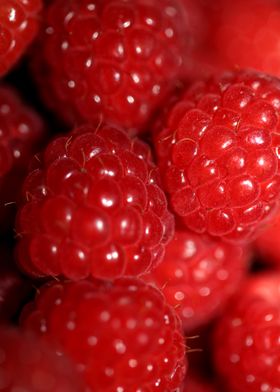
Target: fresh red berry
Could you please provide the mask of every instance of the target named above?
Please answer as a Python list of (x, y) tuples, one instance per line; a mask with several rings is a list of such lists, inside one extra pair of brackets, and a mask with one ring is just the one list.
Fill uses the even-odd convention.
[(37, 338), (31, 333), (27, 331), (25, 332), (7, 327), (0, 327), (0, 390), (4, 392), (79, 392), (85, 391), (81, 381), (79, 375), (74, 366), (70, 361), (56, 352), (54, 348)]
[(216, 367), (224, 381), (226, 390), (233, 392), (277, 392), (280, 388), (280, 369), (279, 365), (280, 351), (280, 274), (272, 274), (270, 275), (262, 275), (251, 278), (244, 287), (218, 323), (215, 332), (213, 344), (214, 356)]
[(33, 109), (24, 103), (13, 88), (2, 84), (0, 87), (0, 220), (1, 232), (11, 225), (12, 216), (14, 212), (15, 202), (18, 202), (18, 197), (23, 179), (26, 174), (27, 167), (31, 158), (45, 137), (43, 122)]
[(232, 241), (244, 241), (255, 235), (259, 227), (269, 220), (278, 207), (280, 188), (280, 167), (278, 162), (280, 142), (279, 133), (280, 80), (248, 69), (234, 72), (229, 72), (207, 80), (194, 83), (182, 96), (169, 112), (164, 124), (161, 125), (161, 132), (156, 131), (156, 149), (166, 189), (170, 196), (170, 204), (173, 210), (182, 220), (188, 228), (198, 233), (205, 233)]
[(231, 296), (237, 291), (239, 286), (245, 275), (248, 264), (248, 252), (243, 249), (239, 246), (232, 245), (206, 236), (201, 236), (188, 231), (177, 231), (173, 240), (168, 244), (163, 262), (151, 273), (145, 276), (145, 279), (153, 283), (162, 290), (167, 300), (177, 311), (182, 320), (184, 328), (189, 332), (207, 323), (219, 314)]
[(0, 76), (2, 76), (8, 72), (11, 68), (21, 57), (38, 32), (39, 24), (39, 15), (42, 5), (41, 0), (1, 0), (0, 7)]
[(184, 70), (184, 59), (188, 53), (188, 48), (192, 41), (191, 34), (188, 30), (188, 17), (184, 17), (183, 9), (177, 0), (108, 0), (104, 2), (99, 0), (89, 0), (79, 1), (57, 0), (52, 2), (45, 15), (45, 26), (38, 49), (34, 54), (34, 70), (47, 104), (51, 107), (69, 123), (74, 124), (85, 122), (95, 123), (103, 120), (122, 126), (130, 132), (135, 133), (145, 129), (154, 113), (166, 99), (176, 80)]
[(275, 267), (280, 268), (280, 240), (279, 242), (280, 234), (280, 217), (278, 214), (275, 218), (258, 237), (255, 242), (255, 247), (258, 254), (261, 258), (264, 263)]
[(208, 45), (213, 47), (221, 61), (226, 68), (235, 66), (252, 68), (275, 75), (280, 76), (280, 57), (279, 52), (280, 38), (279, 34), (280, 30), (280, 21), (279, 4), (278, 0), (238, 0), (234, 1), (228, 0), (213, 2), (208, 3), (218, 3), (218, 10), (216, 10), (215, 18), (212, 22)]
[(192, 374), (188, 374), (185, 383), (184, 388), (184, 392), (217, 392), (217, 390), (210, 382), (205, 380), (200, 376)]
[(30, 275), (35, 276), (62, 275), (70, 279), (80, 279), (90, 276), (107, 279), (128, 275), (140, 275), (150, 270), (163, 259), (165, 244), (173, 233), (173, 217), (168, 211), (165, 196), (159, 185), (158, 172), (152, 161), (149, 147), (138, 139), (130, 140), (124, 132), (107, 126), (94, 127), (86, 126), (78, 129), (69, 136), (59, 137), (49, 144), (42, 157), (41, 168), (31, 172), (27, 178), (23, 187), (23, 191), (26, 197), (25, 202), (18, 215), (17, 230), (21, 237), (17, 253), (20, 266)]
[(174, 310), (166, 303), (164, 298), (158, 290), (136, 278), (131, 279), (123, 278), (112, 283), (99, 281), (83, 281), (72, 283), (53, 283), (46, 286), (39, 292), (33, 308), (27, 310), (23, 316), (23, 324), (25, 328), (33, 330), (40, 334), (45, 338), (52, 339), (61, 346), (61, 350), (70, 356), (76, 363), (87, 384), (94, 392), (129, 391), (172, 392), (179, 391), (186, 371), (184, 338), (181, 331), (181, 323)]

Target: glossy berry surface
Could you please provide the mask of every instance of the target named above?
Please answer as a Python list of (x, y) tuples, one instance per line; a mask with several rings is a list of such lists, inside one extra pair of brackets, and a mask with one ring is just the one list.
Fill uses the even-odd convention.
[(258, 237), (254, 243), (257, 254), (261, 257), (261, 261), (268, 265), (275, 267), (280, 268), (280, 244), (279, 240), (280, 236), (280, 218), (279, 213), (275, 218)]
[(24, 53), (29, 45), (37, 34), (39, 26), (39, 13), (42, 7), (42, 3), (41, 0), (1, 0), (0, 9), (0, 77), (7, 73), (10, 69), (19, 59)]
[(245, 277), (248, 265), (248, 255), (246, 250), (241, 247), (215, 240), (206, 236), (200, 236), (188, 231), (177, 231), (172, 241), (168, 244), (163, 262), (151, 273), (145, 276), (145, 279), (153, 283), (162, 290), (167, 300), (177, 311), (183, 323), (184, 329), (189, 332), (206, 324), (221, 312), (229, 298), (237, 291), (241, 283)]
[(0, 327), (0, 351), (1, 355), (0, 368), (0, 391), (5, 392), (55, 392), (83, 392), (85, 390), (74, 367), (70, 361), (64, 357), (57, 354), (52, 346), (41, 341), (29, 332), (25, 332), (7, 327)]
[[(0, 212), (1, 232), (9, 226), (12, 218), (14, 203), (18, 201), (18, 197), (23, 179), (25, 175), (29, 161), (37, 150), (45, 137), (45, 132), (43, 122), (33, 109), (26, 104), (12, 87), (2, 84), (0, 87)], [(5, 205), (13, 202), (13, 205)]]
[(178, 0), (162, 0), (159, 4), (158, 0), (109, 0), (105, 2), (98, 0), (71, 1), (59, 0), (51, 3), (45, 14), (45, 25), (40, 44), (34, 54), (34, 71), (41, 86), (41, 91), (49, 105), (70, 124), (88, 122), (95, 123), (103, 120), (122, 126), (130, 132), (135, 133), (145, 129), (155, 111), (162, 104), (183, 70), (183, 65), (192, 36), (187, 30), (188, 18), (184, 18), (184, 12)]
[(213, 342), (214, 358), (217, 369), (225, 383), (225, 387), (230, 392), (255, 392), (264, 391), (275, 392), (280, 389), (280, 368), (279, 364), (280, 352), (280, 308), (279, 304), (280, 290), (280, 274), (264, 275), (257, 277), (253, 277), (249, 280), (226, 312), (218, 323), (216, 329)]
[(131, 140), (122, 131), (106, 126), (97, 128), (84, 126), (68, 136), (59, 137), (49, 144), (43, 155), (40, 168), (31, 172), (27, 178), (23, 187), (25, 202), (17, 217), (17, 230), (21, 237), (17, 252), (19, 264), (25, 272), (33, 276), (62, 275), (70, 279), (80, 279), (90, 276), (107, 279), (128, 275), (141, 275), (157, 265), (161, 261), (164, 254), (165, 244), (173, 234), (173, 216), (168, 212), (166, 198), (160, 187), (157, 168), (152, 164), (150, 151), (147, 145), (137, 139)]
[(217, 7), (214, 20), (212, 20), (208, 46), (212, 45), (225, 68), (231, 68), (235, 66), (242, 67), (250, 67), (280, 77), (280, 63), (279, 48), (280, 40), (279, 36), (280, 24), (279, 2), (276, 0), (238, 0), (234, 1), (228, 0), (220, 0), (215, 2)]
[(23, 324), (25, 328), (33, 330), (43, 337), (54, 339), (64, 352), (68, 354), (74, 361), (90, 389), (95, 392), (131, 391), (172, 392), (178, 391), (183, 381), (186, 368), (184, 338), (181, 331), (181, 324), (174, 310), (168, 305), (160, 292), (151, 286), (135, 278), (131, 279), (123, 278), (112, 283), (99, 281), (86, 281), (67, 283), (54, 283), (44, 287), (37, 297), (36, 303), (23, 314)]
[(232, 241), (245, 241), (254, 236), (258, 228), (268, 221), (278, 207), (280, 189), (279, 162), (279, 121), (280, 83), (278, 79), (251, 70), (241, 70), (220, 75), (207, 80), (196, 82), (187, 90), (169, 112), (160, 132), (156, 130), (156, 150), (166, 189), (170, 196), (170, 204), (173, 210), (182, 220), (188, 228), (198, 233), (205, 233)]

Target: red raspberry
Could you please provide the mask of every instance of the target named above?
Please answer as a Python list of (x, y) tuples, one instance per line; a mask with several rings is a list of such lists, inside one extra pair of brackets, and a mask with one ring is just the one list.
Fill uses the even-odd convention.
[(280, 81), (267, 75), (247, 70), (243, 70), (224, 74), (192, 85), (178, 101), (168, 115), (165, 124), (161, 126), (162, 131), (156, 135), (156, 148), (166, 188), (170, 195), (170, 204), (177, 215), (181, 217), (188, 228), (198, 233), (206, 233), (232, 241), (248, 240), (265, 221), (269, 219), (278, 205), (280, 189), (280, 181), (278, 160), (280, 143), (279, 128)]
[(1, 326), (0, 331), (0, 390), (4, 392), (80, 392), (84, 391), (78, 374), (73, 365), (64, 357), (56, 353), (49, 345), (39, 340), (28, 331), (24, 333), (18, 330)]
[(200, 377), (196, 375), (190, 374), (192, 375), (188, 375), (185, 384), (184, 388), (184, 392), (217, 392), (217, 389), (211, 384), (205, 380), (204, 380)]
[(175, 237), (166, 248), (166, 252), (164, 260), (153, 272), (145, 277), (145, 279), (157, 285), (163, 292), (169, 303), (175, 307), (182, 320), (184, 328), (189, 332), (207, 323), (216, 316), (221, 311), (228, 300), (238, 288), (245, 275), (248, 264), (248, 254), (241, 247), (214, 240), (210, 237), (202, 236), (187, 231), (185, 232), (176, 232)]
[(34, 57), (37, 77), (47, 104), (71, 124), (87, 122), (95, 123), (104, 120), (121, 126), (134, 133), (145, 129), (156, 109), (163, 103), (183, 69), (184, 57), (189, 51), (185, 47), (192, 38), (186, 27), (188, 20), (177, 0), (110, 0), (105, 1), (95, 0), (72, 0), (55, 0), (47, 10), (45, 18), (46, 24), (40, 43)]
[(276, 392), (280, 390), (279, 364), (280, 352), (280, 275), (278, 274), (273, 274), (269, 275), (261, 275), (250, 279), (241, 291), (230, 308), (226, 312), (218, 323), (215, 333), (213, 345), (216, 365), (218, 371), (224, 380), (228, 391), (237, 392)]
[(11, 216), (13, 212), (14, 205), (4, 205), (7, 203), (18, 201), (18, 194), (23, 178), (26, 174), (27, 167), (30, 159), (36, 151), (44, 136), (43, 124), (40, 118), (30, 107), (26, 105), (12, 88), (4, 85), (0, 85), (0, 213), (1, 231), (11, 224)]
[(31, 291), (31, 284), (21, 276), (15, 267), (9, 250), (3, 247), (0, 247), (1, 260), (0, 265), (0, 321), (6, 321), (12, 318), (19, 310), (24, 301)]
[(181, 324), (174, 310), (168, 305), (160, 292), (151, 286), (137, 279), (128, 279), (122, 278), (113, 283), (98, 281), (82, 281), (74, 283), (53, 283), (44, 287), (37, 297), (33, 310), (27, 310), (23, 316), (23, 323), (25, 327), (40, 333), (43, 337), (55, 340), (61, 347), (76, 363), (86, 382), (95, 392), (112, 391), (129, 391), (172, 392), (179, 391), (183, 380), (186, 368), (184, 338), (181, 331)]
[(230, 0), (217, 1), (219, 5), (215, 20), (211, 23), (212, 29), (209, 35), (210, 39), (209, 46), (212, 44), (218, 55), (226, 68), (235, 66), (244, 67), (250, 67), (279, 76), (280, 76), (280, 56), (279, 52), (280, 38), (279, 34), (280, 28), (279, 0), (238, 0), (234, 1)]
[(173, 216), (168, 212), (165, 195), (159, 186), (158, 171), (152, 162), (149, 147), (137, 139), (131, 141), (124, 132), (105, 126), (97, 128), (87, 126), (76, 130), (72, 135), (57, 138), (49, 145), (44, 154), (41, 168), (30, 173), (25, 182), (23, 190), (27, 200), (18, 215), (18, 231), (22, 237), (18, 249), (18, 259), (21, 267), (32, 276), (62, 275), (71, 279), (80, 279), (90, 276), (107, 279), (128, 275), (139, 275), (147, 272), (161, 261), (164, 254), (164, 246), (173, 233)]
[(255, 247), (258, 254), (262, 257), (262, 261), (266, 264), (270, 264), (275, 267), (280, 268), (280, 240), (279, 242), (280, 234), (280, 216), (278, 215), (271, 224), (267, 226), (264, 232), (259, 236), (255, 242)]
[(10, 69), (19, 59), (24, 53), (29, 45), (37, 34), (39, 21), (38, 16), (42, 6), (41, 0), (1, 0), (0, 9), (0, 77), (7, 73)]

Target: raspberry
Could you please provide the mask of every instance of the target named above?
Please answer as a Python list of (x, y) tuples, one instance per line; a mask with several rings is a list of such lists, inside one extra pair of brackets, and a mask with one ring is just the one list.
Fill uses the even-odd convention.
[(280, 282), (280, 274), (265, 275), (265, 274), (250, 279), (218, 323), (215, 333), (213, 345), (215, 361), (217, 369), (224, 380), (227, 390), (237, 392), (278, 391), (280, 387), (279, 369), (280, 347), (279, 343), (280, 329), (280, 308), (279, 304)]
[(182, 320), (184, 328), (189, 332), (207, 323), (216, 316), (223, 308), (230, 297), (238, 288), (245, 275), (248, 263), (248, 253), (240, 247), (229, 244), (204, 236), (200, 236), (188, 231), (183, 232), (177, 231), (174, 238), (167, 247), (165, 257), (162, 263), (152, 273), (145, 276), (146, 280), (152, 282), (162, 290), (169, 303), (175, 307)]
[(145, 391), (172, 392), (179, 391), (184, 377), (186, 368), (184, 338), (181, 331), (181, 324), (174, 310), (166, 303), (164, 298), (158, 290), (136, 278), (122, 278), (113, 283), (98, 281), (86, 281), (63, 283), (52, 283), (44, 287), (38, 295), (33, 309), (27, 310), (23, 316), (23, 326), (40, 334), (43, 338), (52, 339), (61, 346), (61, 350), (70, 356), (74, 361), (89, 387), (96, 392), (102, 391)]
[(208, 46), (212, 45), (226, 68), (235, 66), (244, 67), (251, 67), (258, 70), (280, 76), (280, 62), (279, 47), (280, 43), (279, 32), (280, 17), (278, 0), (246, 0), (226, 1), (218, 1), (219, 7), (216, 18), (211, 25), (212, 27)]
[(192, 374), (193, 375), (188, 375), (186, 380), (184, 388), (184, 392), (217, 392), (216, 388), (213, 386), (208, 382), (204, 380), (200, 377)]
[(45, 137), (43, 123), (37, 114), (21, 100), (16, 91), (10, 87), (2, 84), (0, 87), (0, 212), (1, 232), (11, 225), (12, 215), (14, 213), (12, 205), (5, 206), (6, 203), (17, 202), (17, 196), (27, 169), (29, 161)]
[(265, 264), (269, 264), (275, 267), (280, 268), (280, 245), (279, 241), (280, 229), (280, 217), (278, 214), (271, 224), (266, 228), (264, 232), (262, 232), (255, 242), (255, 246), (257, 253), (261, 256), (262, 260)]
[(0, 390), (4, 392), (28, 392), (51, 392), (55, 391), (64, 392), (79, 392), (83, 391), (82, 382), (79, 380), (79, 376), (74, 367), (65, 357), (58, 355), (50, 345), (41, 341), (28, 331), (23, 333), (22, 331), (2, 326), (0, 329), (0, 349), (1, 357), (0, 368)]
[(72, 125), (87, 122), (95, 123), (103, 120), (123, 127), (130, 132), (135, 133), (145, 129), (155, 111), (164, 101), (173, 87), (175, 81), (183, 71), (183, 64), (192, 40), (191, 35), (187, 30), (188, 18), (183, 16), (184, 12), (177, 0), (109, 0), (105, 2), (98, 0), (71, 1), (65, 0), (55, 0), (48, 8), (45, 15), (46, 25), (38, 49), (34, 54), (34, 70), (47, 104)]
[(133, 276), (142, 274), (158, 264), (164, 255), (164, 246), (173, 233), (173, 217), (168, 211), (165, 196), (159, 185), (157, 168), (152, 164), (149, 147), (137, 139), (131, 141), (124, 132), (108, 126), (102, 126), (96, 129), (90, 126), (78, 128), (71, 136), (60, 137), (51, 142), (43, 156), (41, 168), (29, 173), (22, 190), (26, 196), (25, 203), (18, 215), (18, 231), (21, 236), (17, 253), (20, 266), (32, 276), (62, 275), (70, 279), (80, 279), (90, 276), (107, 279), (128, 275)]
[(0, 9), (0, 76), (2, 76), (8, 72), (24, 53), (29, 45), (37, 34), (39, 25), (39, 16), (38, 16), (42, 6), (41, 0), (1, 0)]
[(170, 203), (172, 208), (188, 228), (198, 233), (206, 233), (231, 241), (247, 241), (254, 236), (262, 225), (269, 220), (278, 207), (280, 188), (280, 181), (278, 160), (280, 143), (279, 130), (280, 80), (263, 74), (248, 70), (227, 73), (193, 84), (176, 103), (161, 126), (161, 131), (155, 135), (158, 160), (161, 167), (166, 189), (170, 195)]
[(15, 316), (24, 301), (31, 290), (31, 284), (22, 277), (14, 266), (13, 263), (10, 252), (6, 247), (0, 247), (1, 260), (0, 265), (0, 321), (6, 321), (10, 319)]

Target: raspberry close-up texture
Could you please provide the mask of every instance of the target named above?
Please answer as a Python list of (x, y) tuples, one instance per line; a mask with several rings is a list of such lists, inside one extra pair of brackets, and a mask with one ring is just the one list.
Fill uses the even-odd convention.
[(45, 26), (38, 44), (38, 49), (34, 51), (34, 73), (37, 77), (41, 92), (47, 104), (70, 124), (105, 121), (120, 125), (130, 133), (136, 133), (147, 130), (146, 126), (174, 87), (176, 81), (182, 73), (185, 58), (188, 54), (192, 39), (188, 27), (188, 18), (184, 16), (187, 10), (176, 0), (136, 0), (132, 1), (118, 0), (91, 0), (79, 1), (58, 0), (51, 3), (44, 13)]
[(156, 289), (138, 279), (127, 279), (123, 278), (113, 282), (87, 281), (72, 283), (54, 283), (44, 287), (37, 296), (36, 303), (24, 312), (22, 322), (25, 329), (29, 329), (41, 335), (43, 339), (53, 339), (61, 348), (76, 364), (78, 370), (83, 376), (88, 386), (95, 392), (127, 391), (175, 392), (180, 390), (186, 372), (185, 351), (185, 344), (180, 321), (173, 308), (168, 305), (160, 292)]
[(170, 204), (174, 212), (189, 229), (199, 233), (205, 233), (231, 241), (247, 241), (256, 235), (258, 230), (277, 210), (280, 190), (279, 162), (279, 123), (280, 81), (276, 78), (250, 70), (229, 72), (203, 81), (197, 82), (190, 86), (169, 112), (161, 125), (161, 131), (155, 130), (157, 156), (166, 189), (170, 196)]
[(25, 52), (27, 48), (35, 37), (39, 28), (39, 13), (42, 7), (42, 3), (41, 0), (1, 0), (0, 7), (0, 77), (6, 74)]
[(75, 130), (70, 136), (58, 137), (49, 144), (41, 159), (41, 167), (32, 171), (27, 178), (23, 187), (25, 201), (17, 217), (17, 231), (20, 238), (17, 251), (19, 264), (24, 271), (32, 276), (63, 276), (75, 280), (90, 277), (109, 279), (126, 275), (140, 275), (152, 269), (162, 260), (166, 244), (173, 234), (173, 216), (168, 212), (166, 197), (160, 187), (158, 170), (152, 162), (150, 150), (146, 144), (137, 139), (130, 140), (124, 132), (107, 126), (97, 128), (86, 126)]

